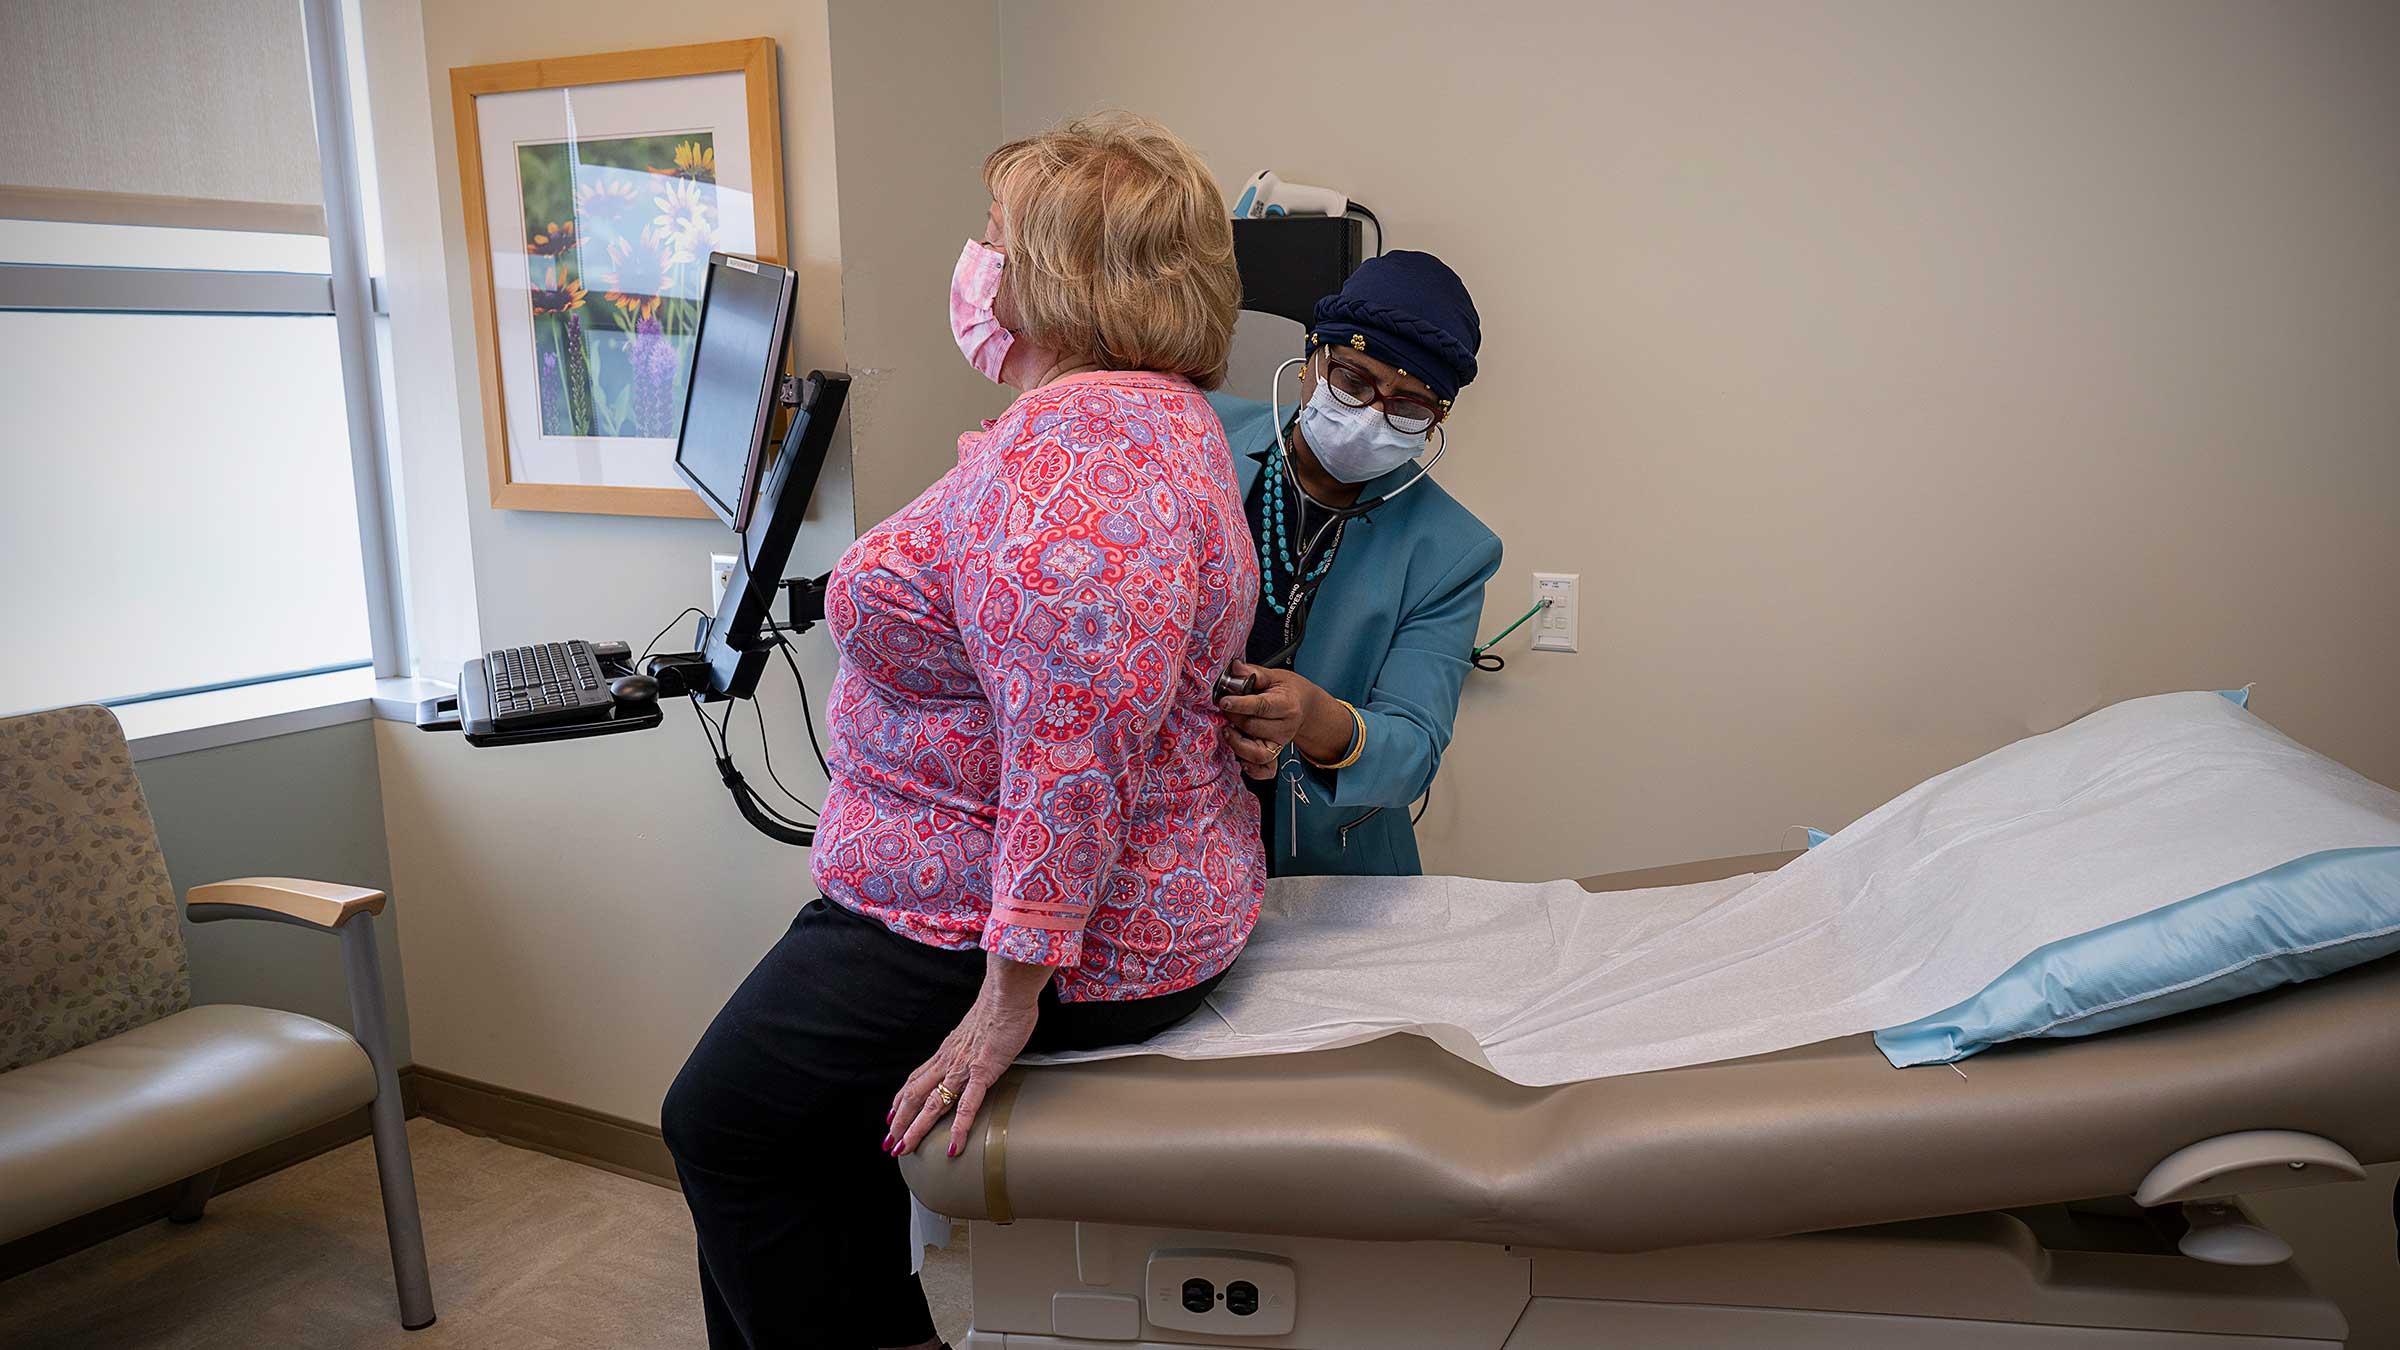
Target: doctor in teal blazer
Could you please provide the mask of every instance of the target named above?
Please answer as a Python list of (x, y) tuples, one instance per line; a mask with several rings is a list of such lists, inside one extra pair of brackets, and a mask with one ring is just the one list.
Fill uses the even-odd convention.
[(1483, 607), (1484, 588), (1501, 561), (1501, 540), (1425, 473), (1445, 445), (1445, 421), (1458, 393), (1475, 375), (1480, 321), (1457, 274), (1428, 253), (1394, 252), (1369, 260), (1316, 309), (1300, 368), (1298, 408), (1211, 394), (1232, 449), (1260, 561), (1261, 593), (1245, 657), (1232, 671), (1258, 680), (1257, 692), (1222, 698), (1229, 741), (1261, 799), (1269, 873), (1405, 875), (1422, 871), (1409, 807), (1428, 791), (1449, 742)]

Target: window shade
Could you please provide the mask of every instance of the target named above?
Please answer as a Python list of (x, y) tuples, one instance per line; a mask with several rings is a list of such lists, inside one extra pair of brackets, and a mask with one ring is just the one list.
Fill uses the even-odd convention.
[(0, 6), (0, 142), (0, 187), (322, 207), (300, 8), (296, 0), (6, 0)]

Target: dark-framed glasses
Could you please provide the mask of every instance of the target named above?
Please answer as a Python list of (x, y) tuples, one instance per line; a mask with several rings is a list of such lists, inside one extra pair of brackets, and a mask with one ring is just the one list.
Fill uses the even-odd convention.
[(1369, 372), (1328, 351), (1324, 378), (1338, 401), (1351, 408), (1365, 408), (1379, 403), (1385, 419), (1393, 429), (1407, 435), (1423, 435), (1443, 419), (1444, 410), (1413, 395), (1402, 393), (1383, 396), (1376, 380)]

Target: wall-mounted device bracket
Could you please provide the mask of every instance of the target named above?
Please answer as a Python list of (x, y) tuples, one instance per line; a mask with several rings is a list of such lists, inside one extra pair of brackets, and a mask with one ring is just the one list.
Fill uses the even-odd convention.
[[(784, 598), (788, 617), (786, 622), (762, 621), (755, 635), (738, 644), (729, 637), (727, 645), (741, 652), (771, 652), (787, 636), (808, 633), (824, 616), (824, 595), (829, 573), (812, 578), (782, 578), (777, 585)], [(698, 695), (707, 703), (745, 695), (718, 691), (711, 682), (712, 661), (704, 651), (655, 654), (643, 660), (641, 671), (658, 682), (661, 699)], [(704, 617), (697, 622), (696, 641), (705, 648), (713, 620)]]

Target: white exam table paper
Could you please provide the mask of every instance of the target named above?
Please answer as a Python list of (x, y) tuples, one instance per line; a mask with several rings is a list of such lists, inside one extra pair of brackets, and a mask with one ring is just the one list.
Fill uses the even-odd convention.
[(2054, 732), (2020, 741), (1914, 787), (1775, 873), (1693, 885), (1591, 895), (1569, 880), (1526, 885), (1461, 878), (1289, 878), (1272, 883), (1251, 943), (1199, 1013), (1142, 1045), (1026, 1059), (1048, 1064), (1142, 1054), (1205, 1058), (1324, 1050), (1409, 1031), (1519, 1084), (1540, 1086), (1747, 1056), (1903, 1024), (1972, 996), (2031, 951), (2325, 849), (2400, 845), (2400, 796), (2287, 739), (2215, 693), (2184, 693), (2119, 703)]

